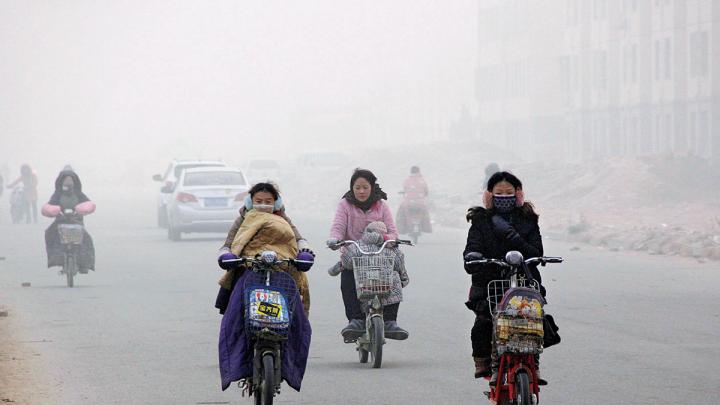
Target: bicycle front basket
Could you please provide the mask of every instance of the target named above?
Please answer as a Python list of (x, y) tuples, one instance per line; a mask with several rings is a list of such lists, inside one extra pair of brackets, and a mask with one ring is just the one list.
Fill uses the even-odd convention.
[(245, 284), (246, 314), (246, 329), (251, 336), (256, 336), (263, 333), (268, 333), (282, 339), (287, 337), (295, 305), (294, 298), (297, 293), (297, 287), (289, 274), (282, 272), (272, 272), (270, 286), (264, 284), (266, 272), (254, 273), (248, 275), (248, 279)]
[(497, 308), (497, 313), (494, 318), (494, 330), (496, 347), (499, 354), (507, 352), (529, 354), (537, 354), (542, 352), (544, 331), (543, 326), (543, 310), (544, 300), (538, 291), (528, 288), (513, 288), (507, 291)]
[(82, 244), (83, 240), (84, 233), (83, 226), (78, 224), (58, 224), (58, 230), (60, 238), (62, 244), (74, 244), (78, 245)]
[(359, 299), (370, 299), (376, 296), (380, 298), (386, 297), (391, 294), (393, 280), (394, 256), (370, 255), (353, 257), (353, 265), (357, 295)]

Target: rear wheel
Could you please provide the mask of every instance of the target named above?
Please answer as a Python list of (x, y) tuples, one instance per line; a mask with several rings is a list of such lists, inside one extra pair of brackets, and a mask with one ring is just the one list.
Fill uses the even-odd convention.
[(158, 226), (163, 229), (168, 227), (168, 222), (166, 209), (163, 207), (159, 207), (158, 210)]
[(532, 405), (532, 394), (530, 391), (530, 385), (529, 378), (527, 374), (522, 372), (515, 376), (515, 381), (516, 405)]
[(419, 232), (414, 232), (410, 235), (411, 237), (412, 243), (415, 245), (417, 245), (420, 234)]
[(168, 228), (168, 238), (173, 241), (180, 241), (181, 239), (181, 232), (175, 228), (171, 225), (169, 225)]
[(369, 352), (365, 349), (361, 347), (358, 347), (358, 351), (359, 359), (360, 363), (366, 363), (368, 362)]
[(64, 271), (66, 276), (67, 287), (74, 287), (74, 276), (77, 270), (75, 267), (76, 265), (74, 256), (70, 254), (66, 255), (65, 267)]
[(261, 402), (262, 405), (272, 405), (275, 389), (275, 380), (274, 357), (267, 353), (263, 358), (263, 372), (262, 370), (263, 379), (260, 388), (262, 397)]
[(378, 316), (372, 318), (371, 343), (371, 347), (370, 347), (373, 360), (373, 368), (380, 368), (382, 363), (382, 350), (384, 339), (384, 323), (382, 318)]

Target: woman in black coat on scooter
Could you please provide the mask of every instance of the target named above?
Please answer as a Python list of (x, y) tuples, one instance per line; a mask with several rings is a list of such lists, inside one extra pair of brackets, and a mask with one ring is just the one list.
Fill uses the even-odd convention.
[[(524, 201), (521, 181), (510, 172), (497, 172), (490, 177), (483, 198), (485, 207), (473, 207), (468, 211), (467, 220), (472, 223), (468, 234), (466, 247), (463, 253), (465, 261), (482, 258), (503, 259), (508, 251), (517, 250), (526, 258), (543, 256), (543, 248), (537, 215), (532, 204)], [(492, 375), (491, 354), (492, 331), (493, 326), (487, 303), (487, 286), (489, 282), (500, 278), (500, 269), (494, 265), (485, 265), (481, 266), (477, 265), (466, 265), (466, 271), (472, 274), (472, 282), (467, 307), (476, 313), (476, 319), (471, 332), (471, 337), (476, 378), (485, 377)], [(530, 270), (531, 276), (541, 284), (541, 278), (536, 266), (531, 266)], [(545, 289), (541, 286), (541, 293), (545, 297)]]

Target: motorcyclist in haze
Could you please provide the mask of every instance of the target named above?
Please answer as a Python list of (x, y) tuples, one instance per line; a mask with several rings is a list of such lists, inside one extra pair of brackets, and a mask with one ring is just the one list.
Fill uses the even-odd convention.
[(37, 191), (38, 182), (37, 175), (28, 164), (23, 164), (21, 167), (21, 175), (14, 181), (8, 184), (7, 188), (13, 188), (22, 182), (23, 186), (23, 197), (25, 201), (24, 207), (25, 209), (26, 222), (30, 223), (32, 218), (33, 223), (37, 223), (37, 211), (38, 189)]
[[(484, 207), (471, 207), (467, 214), (467, 220), (472, 223), (468, 233), (467, 243), (463, 253), (465, 262), (482, 258), (503, 259), (508, 251), (517, 250), (526, 258), (543, 256), (543, 246), (536, 212), (533, 205), (525, 200), (521, 181), (510, 172), (497, 172), (490, 177), (483, 197)], [(495, 265), (482, 265), (474, 264), (465, 266), (468, 272), (476, 270), (477, 265), (482, 267), (472, 275), (472, 284), (466, 306), (477, 315), (471, 332), (472, 352), (475, 365), (475, 378), (491, 376), (493, 380), (497, 378), (496, 366), (492, 361), (492, 343), (493, 323), (488, 309), (487, 288), (489, 282), (501, 278), (500, 269)], [(541, 295), (545, 296), (545, 289), (536, 265), (529, 268), (532, 277), (540, 284)], [(538, 376), (541, 384), (545, 382)]]
[[(42, 214), (47, 217), (55, 218), (54, 222), (46, 229), (45, 234), (46, 248), (48, 260), (48, 267), (63, 266), (64, 262), (64, 249), (61, 243), (57, 225), (61, 223), (83, 223), (83, 217), (93, 213), (97, 206), (83, 193), (81, 182), (78, 175), (72, 171), (61, 171), (55, 182), (55, 190), (48, 203), (42, 207)], [(95, 255), (93, 241), (85, 229), (83, 241), (80, 246), (78, 258), (78, 269), (80, 273), (87, 274), (88, 270), (95, 270)], [(65, 210), (71, 210), (77, 215), (73, 218), (64, 215)]]
[[(251, 199), (251, 206), (246, 210), (242, 224), (239, 228), (228, 252), (221, 255), (218, 259), (222, 267), (228, 270), (219, 281), (221, 288), (230, 291), (230, 297), (223, 311), (219, 343), (220, 370), (223, 390), (227, 388), (231, 382), (252, 376), (253, 364), (253, 355), (245, 327), (245, 283), (251, 270), (227, 266), (221, 261), (241, 257), (254, 257), (267, 250), (273, 250), (280, 259), (296, 258), (301, 260), (312, 261), (313, 257), (310, 253), (299, 251), (295, 233), (287, 221), (278, 213), (281, 207), (279, 194), (274, 186), (268, 183), (257, 183), (249, 192)], [(292, 312), (288, 340), (283, 342), (283, 377), (291, 387), (299, 391), (301, 382), (304, 375), (310, 342), (311, 328), (306, 314), (309, 310), (309, 302), (303, 302), (304, 311), (296, 310)], [(278, 269), (290, 274), (297, 286), (299, 300), (309, 287), (305, 273), (313, 264), (297, 263), (297, 268), (291, 265), (284, 266)]]
[[(219, 252), (218, 262), (220, 267), (227, 270), (229, 266), (222, 263), (222, 260), (236, 258), (231, 251), (231, 247), (234, 240), (245, 219), (246, 214), (253, 209), (253, 195), (249, 193), (239, 211), (239, 215), (229, 230), (227, 237)], [(299, 251), (310, 254), (314, 259), (315, 255), (306, 239), (300, 233), (289, 217), (287, 216), (284, 203), (278, 187), (274, 184), (266, 183), (271, 185), (273, 190), (277, 192), (277, 199), (273, 200), (272, 212), (285, 220), (292, 229)], [(222, 315), (227, 305), (232, 289), (225, 289), (221, 288), (218, 294), (215, 305)], [(304, 281), (305, 286), (301, 291), (303, 302), (309, 317), (310, 299), (309, 285)]]
[[(408, 338), (408, 333), (402, 329), (397, 327), (397, 311), (403, 298), (402, 290), (409, 284), (409, 279), (405, 264), (404, 255), (397, 246), (387, 247), (379, 255), (394, 258), (392, 290), (389, 296), (381, 299), (381, 303), (384, 308), (383, 315), (386, 324), (385, 329), (390, 331), (384, 336), (389, 339), (404, 340)], [(386, 225), (380, 221), (369, 223), (358, 242), (363, 251), (376, 251), (384, 244), (387, 231)], [(356, 245), (348, 245), (341, 255), (341, 261), (327, 271), (332, 276), (336, 276), (347, 270), (352, 273), (354, 271), (353, 258), (365, 256)]]
[(398, 210), (397, 217), (397, 223), (398, 233), (403, 234), (408, 234), (413, 231), (411, 217), (415, 213), (410, 210), (416, 210), (417, 215), (421, 215), (419, 231), (423, 233), (432, 233), (432, 228), (427, 203), (427, 198), (429, 191), (427, 184), (422, 175), (418, 166), (412, 166), (410, 176), (403, 182), (403, 192), (404, 198)]
[[(377, 182), (377, 178), (371, 171), (363, 169), (356, 169), (350, 179), (350, 190), (346, 192), (338, 204), (327, 244), (330, 248), (334, 248), (338, 241), (345, 240), (361, 241), (362, 233), (370, 223), (377, 221), (383, 222), (387, 227), (387, 232), (384, 236), (384, 240), (397, 239), (398, 235), (390, 208), (386, 202), (387, 196)], [(349, 322), (347, 326), (340, 332), (346, 341), (359, 338), (365, 331), (365, 315), (362, 310), (361, 304), (357, 296), (354, 275), (352, 271), (347, 269), (341, 272), (341, 290), (346, 316)], [(396, 322), (385, 322), (385, 335), (389, 337), (407, 335), (407, 331), (399, 327)], [(385, 308), (386, 313), (397, 313), (397, 308), (391, 308), (395, 306), (399, 307), (399, 302)]]

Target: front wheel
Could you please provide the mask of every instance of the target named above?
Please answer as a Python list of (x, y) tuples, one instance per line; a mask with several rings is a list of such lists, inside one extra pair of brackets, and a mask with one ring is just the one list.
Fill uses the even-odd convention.
[(384, 342), (384, 323), (382, 317), (377, 316), (372, 318), (371, 345), (371, 352), (373, 359), (373, 368), (380, 368), (382, 363), (382, 349)]
[(532, 394), (530, 391), (530, 384), (528, 375), (524, 371), (515, 376), (515, 381), (516, 405), (532, 405)]
[(66, 278), (67, 287), (74, 287), (74, 276), (77, 270), (75, 267), (76, 266), (75, 259), (73, 255), (68, 254), (66, 257), (64, 272), (65, 272)]
[(259, 389), (261, 394), (261, 399), (260, 403), (263, 405), (272, 405), (275, 389), (275, 378), (274, 357), (269, 354), (263, 355), (263, 368), (262, 372), (263, 378)]

